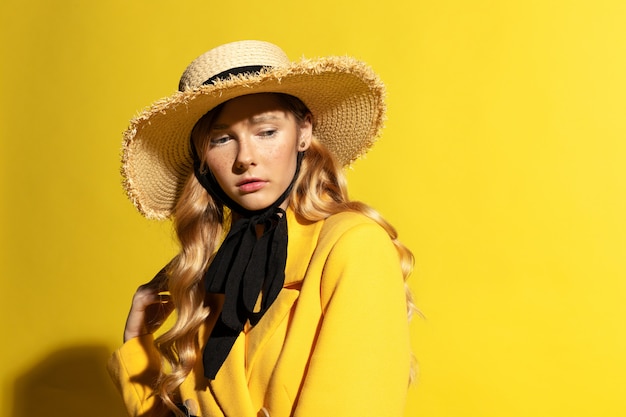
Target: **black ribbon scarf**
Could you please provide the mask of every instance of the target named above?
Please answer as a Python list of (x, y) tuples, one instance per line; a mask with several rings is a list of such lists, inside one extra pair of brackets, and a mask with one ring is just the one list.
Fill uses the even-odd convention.
[[(212, 197), (241, 216), (231, 226), (230, 230), (205, 273), (204, 282), (206, 291), (225, 294), (223, 308), (204, 348), (203, 355), (204, 374), (209, 379), (214, 379), (247, 321), (253, 326), (258, 322), (277, 297), (284, 284), (288, 237), (286, 215), (285, 211), (279, 207), (289, 195), (299, 174), (303, 152), (298, 153), (296, 171), (290, 184), (280, 197), (269, 207), (256, 211), (247, 210), (231, 199), (222, 189), (208, 167), (202, 168), (202, 164), (192, 141), (191, 146), (195, 176)], [(260, 227), (263, 233), (259, 236), (256, 234)]]

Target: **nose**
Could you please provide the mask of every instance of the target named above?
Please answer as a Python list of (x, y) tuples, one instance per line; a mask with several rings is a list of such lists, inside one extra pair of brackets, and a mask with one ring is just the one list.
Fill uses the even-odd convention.
[(238, 146), (237, 153), (235, 161), (234, 168), (236, 172), (244, 172), (252, 165), (256, 164), (256, 155), (255, 151), (254, 146), (249, 139), (245, 138), (240, 138), (238, 142)]

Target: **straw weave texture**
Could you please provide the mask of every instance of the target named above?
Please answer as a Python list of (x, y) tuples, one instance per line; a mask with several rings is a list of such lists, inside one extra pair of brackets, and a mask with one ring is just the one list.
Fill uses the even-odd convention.
[[(170, 216), (187, 178), (192, 172), (192, 163), (189, 145), (191, 131), (196, 122), (209, 110), (230, 99), (248, 94), (268, 92), (280, 92), (299, 97), (312, 112), (314, 119), (314, 134), (335, 156), (342, 165), (349, 165), (368, 150), (379, 135), (384, 119), (384, 86), (368, 65), (349, 57), (330, 57), (291, 63), (277, 46), (257, 41), (244, 41), (233, 44), (224, 45), (201, 56), (191, 63), (181, 78), (181, 91), (158, 101), (135, 117), (124, 134), (122, 169), (125, 190), (139, 211), (148, 218), (163, 219)], [(231, 76), (208, 85), (201, 84), (214, 75), (230, 69), (249, 65), (270, 66), (259, 73)]]

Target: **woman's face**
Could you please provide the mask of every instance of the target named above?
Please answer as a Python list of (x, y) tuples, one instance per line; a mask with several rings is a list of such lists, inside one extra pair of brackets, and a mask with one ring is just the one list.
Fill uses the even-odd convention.
[[(308, 116), (304, 122), (298, 122), (292, 113), (286, 109), (273, 94), (254, 94), (233, 99), (225, 103), (220, 113), (215, 119), (209, 132), (209, 144), (206, 156), (206, 162), (223, 190), (234, 201), (247, 210), (258, 210), (263, 209), (274, 203), (287, 188), (292, 180), (296, 169), (297, 153), (308, 148), (310, 143), (312, 130), (311, 120)], [(286, 208), (288, 200), (280, 206)]]

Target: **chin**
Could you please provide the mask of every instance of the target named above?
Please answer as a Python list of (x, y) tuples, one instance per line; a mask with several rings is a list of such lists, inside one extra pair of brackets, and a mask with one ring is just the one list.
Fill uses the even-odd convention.
[(242, 207), (247, 210), (251, 211), (255, 211), (262, 210), (268, 207), (272, 204), (273, 204), (275, 200), (269, 201), (270, 200), (266, 201), (238, 201), (237, 203)]

